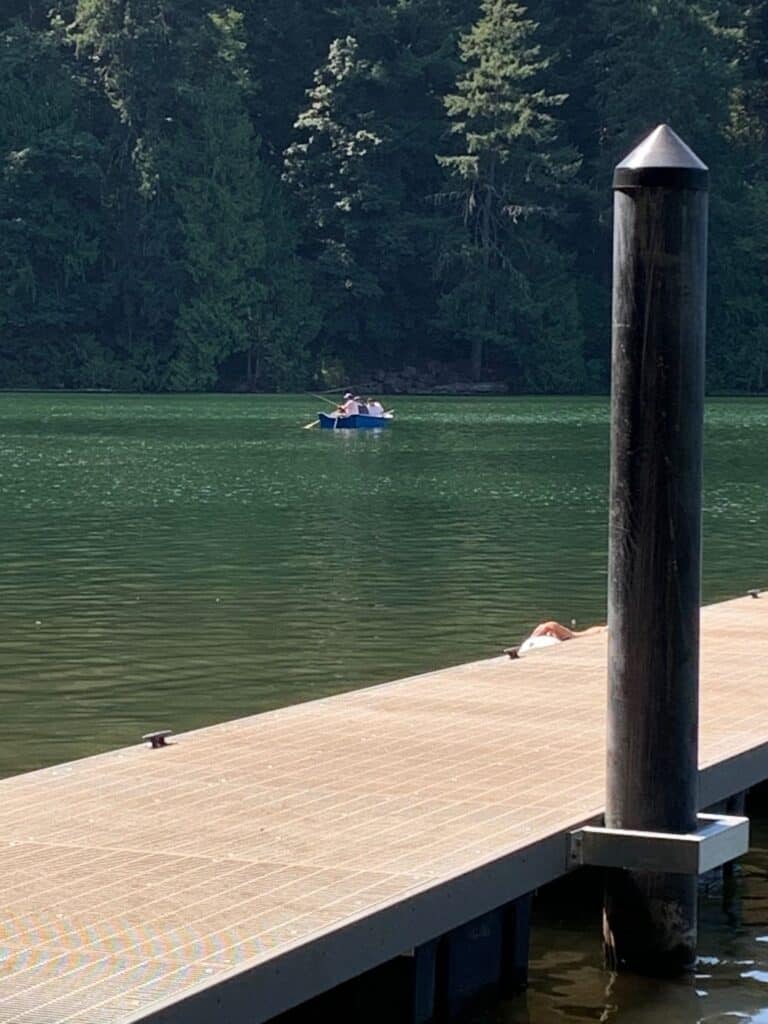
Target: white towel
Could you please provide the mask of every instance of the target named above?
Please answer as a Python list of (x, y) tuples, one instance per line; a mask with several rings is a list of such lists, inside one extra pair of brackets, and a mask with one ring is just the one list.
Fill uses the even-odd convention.
[(530, 636), (520, 645), (518, 655), (522, 655), (537, 648), (547, 647), (553, 645), (563, 642), (553, 635), (544, 634), (546, 635)]

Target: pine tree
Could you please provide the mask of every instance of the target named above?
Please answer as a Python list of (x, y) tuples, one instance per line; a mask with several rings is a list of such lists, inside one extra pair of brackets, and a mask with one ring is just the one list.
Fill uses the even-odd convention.
[(751, 9), (721, 0), (658, 0), (654, 3), (625, 4), (619, 0), (594, 0), (599, 24), (605, 32), (605, 46), (593, 57), (598, 74), (594, 101), (600, 117), (602, 149), (597, 161), (608, 207), (610, 174), (615, 163), (659, 122), (668, 122), (711, 168), (708, 379), (715, 388), (763, 389), (768, 383), (768, 303), (763, 286), (767, 255), (760, 241), (768, 227), (765, 141), (750, 107), (758, 104), (759, 88), (752, 90), (746, 60), (750, 53), (749, 34)]
[(528, 15), (540, 24), (537, 35), (546, 51), (555, 56), (545, 74), (548, 90), (565, 97), (558, 114), (561, 137), (579, 153), (582, 163), (569, 188), (567, 218), (562, 218), (558, 246), (570, 256), (568, 272), (577, 291), (584, 336), (583, 346), (587, 389), (595, 391), (607, 390), (610, 378), (610, 332), (605, 328), (610, 322), (610, 285), (611, 249), (603, 225), (606, 197), (610, 191), (610, 180), (606, 181), (600, 160), (601, 123), (594, 101), (598, 71), (593, 57), (603, 49), (606, 32), (595, 16), (592, 0), (571, 0), (566, 5), (559, 0), (528, 0)]
[(0, 29), (11, 26), (15, 22), (23, 24), (28, 28), (43, 33), (47, 32), (49, 28), (49, 15), (51, 8), (50, 0), (3, 0), (0, 10)]
[(156, 390), (167, 387), (174, 350), (174, 330), (184, 287), (183, 238), (179, 213), (174, 195), (175, 169), (172, 141), (177, 110), (177, 85), (184, 80), (184, 49), (180, 37), (194, 38), (202, 22), (199, 2), (180, 0), (171, 8), (158, 0), (78, 0), (76, 17), (67, 30), (81, 62), (92, 69), (93, 79), (115, 114), (110, 145), (112, 160), (107, 186), (109, 207), (114, 211), (115, 231), (110, 251), (106, 255), (104, 274), (114, 282), (114, 297), (109, 313), (110, 337), (104, 341), (121, 373), (115, 384), (123, 388)]
[(615, 162), (658, 123), (667, 122), (695, 149), (711, 148), (729, 122), (733, 88), (738, 80), (735, 68), (740, 26), (724, 23), (722, 14), (733, 9), (723, 0), (662, 0), (626, 3), (621, 0), (593, 0), (596, 23), (604, 42), (592, 59), (595, 66), (595, 105), (600, 118), (603, 172), (608, 182)]
[[(565, 97), (548, 93), (541, 82), (551, 63), (535, 39), (537, 26), (514, 0), (482, 0), (479, 20), (461, 42), (461, 55), (466, 68), (446, 102), (457, 150), (438, 159), (449, 175), (451, 193), (465, 227), (464, 238), (447, 265), (442, 311), (445, 327), (461, 333), (470, 345), (472, 375), (478, 380), (489, 354), (503, 361), (515, 387), (571, 387), (582, 376), (578, 308), (568, 276), (568, 261), (558, 248), (553, 224), (561, 217), (567, 189), (579, 166), (576, 153), (561, 142), (555, 112)], [(559, 291), (557, 316), (551, 316), (553, 288)]]
[(115, 251), (124, 268), (115, 312), (116, 334), (114, 345), (120, 361), (133, 367), (135, 386), (181, 389), (211, 388), (217, 381), (219, 364), (250, 345), (249, 323), (265, 292), (257, 277), (264, 262), (263, 168), (258, 155), (259, 143), (248, 114), (246, 99), (251, 87), (244, 57), (243, 17), (231, 8), (219, 13), (204, 0), (178, 0), (171, 8), (158, 0), (135, 0), (130, 6), (116, 0), (82, 0), (72, 33), (81, 55), (93, 61), (99, 81), (120, 120), (123, 131), (116, 196), (121, 231)]
[(341, 360), (352, 373), (359, 367), (399, 367), (426, 354), (434, 311), (435, 285), (431, 271), (439, 216), (431, 200), (442, 180), (433, 156), (444, 128), (441, 97), (452, 79), (457, 4), (443, 0), (392, 0), (384, 4), (358, 5), (350, 17), (355, 34), (335, 39), (308, 95), (309, 103), (297, 120), (295, 140), (286, 152), (286, 179), (303, 210), (307, 224), (305, 252), (315, 266), (315, 292), (324, 299), (324, 325), (318, 344), (326, 357)]
[(140, 389), (301, 386), (325, 362), (346, 366), (349, 373), (460, 360), (521, 390), (556, 390), (607, 385), (610, 284), (611, 175), (615, 163), (658, 122), (667, 120), (711, 167), (709, 383), (716, 388), (768, 392), (768, 246), (768, 0), (527, 0), (527, 9), (512, 0), (269, 0), (229, 7), (207, 0), (7, 0), (0, 13), (0, 378), (5, 384), (99, 386)]
[(250, 322), (264, 299), (264, 287), (258, 280), (264, 264), (266, 244), (262, 213), (264, 172), (258, 154), (259, 143), (243, 103), (246, 71), (239, 64), (243, 48), (241, 16), (230, 10), (221, 15), (213, 13), (194, 35), (194, 40), (182, 40), (190, 49), (190, 61), (177, 83), (178, 96), (173, 132), (164, 151), (164, 158), (172, 168), (173, 196), (178, 208), (184, 244), (183, 281), (175, 333), (176, 349), (169, 368), (169, 385), (176, 390), (211, 388), (217, 381), (219, 363), (250, 346)]
[(311, 87), (313, 72), (322, 63), (343, 16), (314, 0), (260, 0), (242, 6), (246, 47), (244, 56), (254, 87), (248, 94), (247, 102), (256, 132), (262, 140), (262, 157), (274, 167), (282, 169), (283, 153), (290, 143), (294, 123), (305, 103), (307, 89)]
[[(765, 142), (768, 138), (768, 0), (759, 0), (747, 6), (744, 16), (745, 26), (741, 59), (741, 67), (744, 81), (743, 92), (743, 104), (746, 115), (752, 123), (752, 129)], [(768, 159), (768, 152), (764, 150)]]
[(732, 238), (734, 260), (729, 268), (732, 276), (722, 292), (730, 322), (724, 332), (730, 343), (722, 347), (717, 384), (722, 388), (768, 393), (768, 310), (763, 283), (768, 275), (768, 106), (768, 1), (759, 0), (744, 9), (739, 68), (741, 80), (729, 135), (733, 148), (729, 161), (738, 163), (739, 173), (736, 201), (726, 213), (727, 220), (723, 227)]
[(99, 105), (80, 78), (57, 31), (34, 32), (19, 24), (0, 34), (0, 300), (0, 379), (5, 385), (72, 386), (95, 383), (93, 364), (99, 362), (97, 335), (107, 296), (97, 268), (108, 239), (101, 205), (106, 153), (91, 127)]

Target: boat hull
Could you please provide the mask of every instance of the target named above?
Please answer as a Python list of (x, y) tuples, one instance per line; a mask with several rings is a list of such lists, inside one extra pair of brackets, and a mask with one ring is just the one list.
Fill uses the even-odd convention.
[(320, 427), (324, 429), (381, 429), (390, 426), (391, 419), (385, 416), (378, 417), (359, 414), (349, 416), (337, 417), (322, 412), (318, 414)]

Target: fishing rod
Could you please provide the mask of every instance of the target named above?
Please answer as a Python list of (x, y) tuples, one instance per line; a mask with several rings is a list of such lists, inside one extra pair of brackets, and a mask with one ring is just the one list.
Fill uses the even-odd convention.
[[(322, 394), (307, 393), (312, 397), (323, 401), (331, 405), (337, 410), (339, 407), (339, 403), (326, 398)], [(318, 424), (319, 421), (317, 419), (303, 426), (303, 429), (310, 429)]]

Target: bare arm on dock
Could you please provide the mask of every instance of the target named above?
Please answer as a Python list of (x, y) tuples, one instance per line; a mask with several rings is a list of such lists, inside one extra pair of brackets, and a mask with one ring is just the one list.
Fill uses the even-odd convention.
[(530, 634), (532, 637), (543, 636), (553, 636), (557, 639), (562, 641), (581, 636), (600, 633), (606, 630), (608, 626), (602, 625), (596, 625), (583, 630), (573, 630), (553, 620), (550, 620), (539, 624)]
[(519, 645), (505, 649), (504, 653), (508, 654), (510, 658), (516, 658), (534, 648), (568, 640), (582, 636), (603, 633), (608, 626), (600, 625), (589, 627), (583, 630), (575, 630), (565, 626), (554, 620), (548, 620), (537, 625), (530, 635)]

